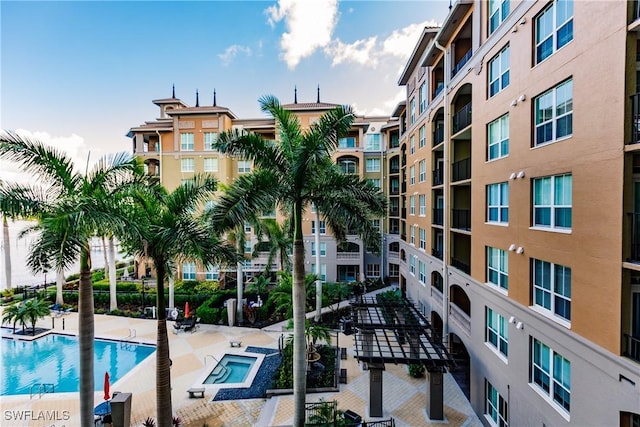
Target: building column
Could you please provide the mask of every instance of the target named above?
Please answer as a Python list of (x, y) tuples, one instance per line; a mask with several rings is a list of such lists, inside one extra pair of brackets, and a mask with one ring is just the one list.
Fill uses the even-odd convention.
[(383, 378), (384, 364), (376, 364), (368, 364), (369, 376), (369, 387), (370, 391), (369, 402), (369, 417), (383, 417)]
[(443, 373), (441, 369), (427, 370), (427, 378), (428, 382), (427, 389), (427, 394), (426, 409), (429, 419), (433, 421), (444, 421), (443, 390)]

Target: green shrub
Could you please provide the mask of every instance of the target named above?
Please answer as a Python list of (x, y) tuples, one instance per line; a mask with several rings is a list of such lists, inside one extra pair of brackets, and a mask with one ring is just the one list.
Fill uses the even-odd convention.
[(101, 280), (105, 279), (105, 274), (104, 269), (99, 269), (101, 270), (96, 270), (92, 272), (91, 277), (92, 282), (100, 281)]
[(424, 365), (420, 364), (409, 364), (408, 366), (409, 374), (411, 377), (418, 378), (423, 378), (425, 369)]
[(196, 310), (196, 314), (200, 319), (202, 323), (213, 324), (218, 324), (220, 320), (220, 314), (221, 310), (219, 308), (215, 308), (209, 307), (205, 304), (200, 306)]

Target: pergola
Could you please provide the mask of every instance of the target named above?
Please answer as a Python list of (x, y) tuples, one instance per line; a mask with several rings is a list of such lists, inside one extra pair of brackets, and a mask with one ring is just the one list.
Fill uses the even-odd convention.
[(369, 372), (370, 393), (369, 406), (370, 416), (382, 417), (382, 373), (385, 363), (404, 364), (422, 364), (428, 372), (429, 389), (427, 395), (426, 409), (430, 420), (444, 420), (443, 399), (443, 373), (448, 369), (455, 367), (455, 363), (427, 320), (406, 297), (394, 299), (383, 298), (379, 300), (374, 296), (360, 296), (350, 302), (352, 310), (352, 322), (355, 329), (355, 356), (358, 361), (365, 363)]

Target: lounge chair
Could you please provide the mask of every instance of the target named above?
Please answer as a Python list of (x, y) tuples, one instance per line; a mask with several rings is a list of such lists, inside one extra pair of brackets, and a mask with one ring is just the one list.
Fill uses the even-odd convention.
[(182, 321), (176, 321), (173, 326), (174, 328), (174, 333), (178, 333), (180, 330), (193, 332), (196, 329), (197, 325), (197, 321), (198, 319), (194, 316), (192, 316)]

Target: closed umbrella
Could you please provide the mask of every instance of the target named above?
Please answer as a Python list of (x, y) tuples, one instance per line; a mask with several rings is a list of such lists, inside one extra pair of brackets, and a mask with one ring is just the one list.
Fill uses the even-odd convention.
[(108, 372), (105, 372), (104, 383), (104, 400), (109, 400), (110, 398), (110, 378)]
[(188, 300), (185, 304), (185, 311), (184, 309), (185, 314), (185, 318), (188, 318), (190, 316), (190, 312)]

